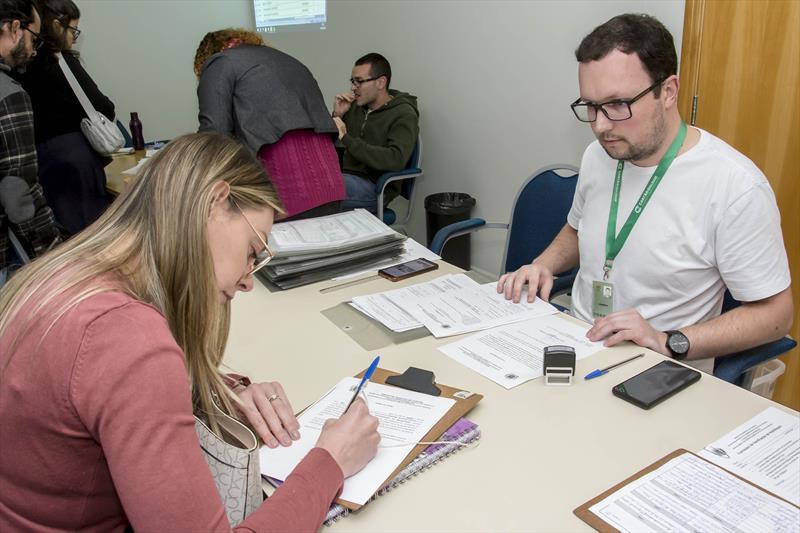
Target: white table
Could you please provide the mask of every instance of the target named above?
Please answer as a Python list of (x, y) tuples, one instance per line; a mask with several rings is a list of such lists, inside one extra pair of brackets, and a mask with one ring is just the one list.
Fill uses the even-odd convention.
[[(322, 295), (319, 289), (336, 283), (326, 282), (272, 294), (256, 280), (253, 292), (238, 295), (233, 304), (231, 333), (225, 361), (230, 367), (260, 381), (281, 381), (296, 411), (317, 399), (342, 377), (360, 372), (377, 353), (381, 354), (381, 367), (401, 372), (411, 365), (433, 371), (441, 383), (482, 393), (485, 397), (468, 416), (482, 427), (482, 439), (479, 448), (463, 450), (334, 525), (331, 530), (357, 531), (586, 531), (592, 529), (572, 514), (573, 509), (635, 472), (679, 447), (697, 451), (764, 409), (775, 403), (705, 374), (699, 382), (648, 412), (612, 396), (612, 386), (664, 359), (661, 355), (630, 344), (605, 350), (577, 363), (576, 381), (571, 387), (546, 387), (540, 378), (509, 391), (445, 356), (436, 348), (461, 337), (436, 339), (431, 336), (368, 353), (319, 312), (357, 295), (373, 293), (427, 280), (459, 270), (443, 263), (439, 270), (398, 283), (376, 279)], [(647, 355), (596, 380), (584, 381), (581, 376), (596, 368), (606, 366), (643, 350)]]

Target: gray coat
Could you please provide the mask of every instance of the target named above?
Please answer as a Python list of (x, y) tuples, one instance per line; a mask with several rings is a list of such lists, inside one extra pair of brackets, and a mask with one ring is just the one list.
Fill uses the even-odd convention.
[(320, 88), (310, 71), (296, 59), (276, 49), (266, 46), (240, 45), (209, 57), (204, 63), (198, 88), (199, 112), (199, 131), (213, 131), (234, 136), (256, 153), (262, 145), (276, 143), (288, 130), (311, 129), (318, 133), (336, 133), (337, 129), (325, 104)]

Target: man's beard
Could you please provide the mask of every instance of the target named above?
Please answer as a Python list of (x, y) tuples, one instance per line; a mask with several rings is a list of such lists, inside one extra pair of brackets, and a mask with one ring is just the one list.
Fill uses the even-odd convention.
[(610, 157), (617, 160), (628, 161), (634, 162), (644, 160), (656, 153), (662, 148), (665, 138), (665, 133), (666, 127), (663, 113), (658, 113), (654, 119), (654, 126), (651, 132), (643, 142), (635, 145), (630, 143), (625, 138), (619, 138), (621, 143), (624, 143), (625, 147), (619, 146), (619, 149), (613, 152), (603, 144), (601, 137), (601, 145)]
[(27, 65), (28, 65), (34, 56), (26, 50), (25, 40), (23, 37), (15, 48), (10, 54), (11, 61), (11, 65), (17, 72), (24, 73)]

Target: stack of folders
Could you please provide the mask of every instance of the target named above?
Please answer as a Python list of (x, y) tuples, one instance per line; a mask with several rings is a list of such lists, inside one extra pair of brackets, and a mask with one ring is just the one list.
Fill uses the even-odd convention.
[[(449, 443), (433, 444), (428, 446), (410, 463), (373, 496), (370, 501), (389, 492), (414, 476), (461, 449), (463, 445), (477, 442), (480, 438), (481, 434), (479, 427), (471, 421), (465, 418), (459, 418), (437, 441), (445, 441)], [(341, 505), (334, 503), (327, 514), (324, 523), (327, 527), (352, 512)], [(281, 483), (266, 477), (267, 482), (275, 488)]]
[(328, 279), (362, 269), (371, 264), (394, 257), (399, 257), (403, 252), (403, 243), (407, 238), (392, 229), (364, 209), (322, 217), (276, 223), (269, 236), (270, 247), (275, 255), (273, 260), (256, 274), (262, 279), (282, 289), (287, 289)]

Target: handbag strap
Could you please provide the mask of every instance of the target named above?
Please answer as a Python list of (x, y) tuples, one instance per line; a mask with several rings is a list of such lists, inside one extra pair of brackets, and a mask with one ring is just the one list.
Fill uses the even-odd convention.
[(67, 80), (87, 115), (90, 119), (97, 112), (72, 72), (61, 53), (57, 52), (55, 55), (57, 56), (59, 64)]
[[(213, 417), (218, 426), (233, 438), (239, 442), (241, 448), (249, 452), (256, 450), (259, 446), (258, 439), (251, 429), (239, 421), (222, 411), (216, 403), (217, 402), (213, 402), (214, 412), (208, 414), (209, 419)], [(195, 415), (195, 418), (212, 433), (210, 428), (211, 420), (204, 420)]]

